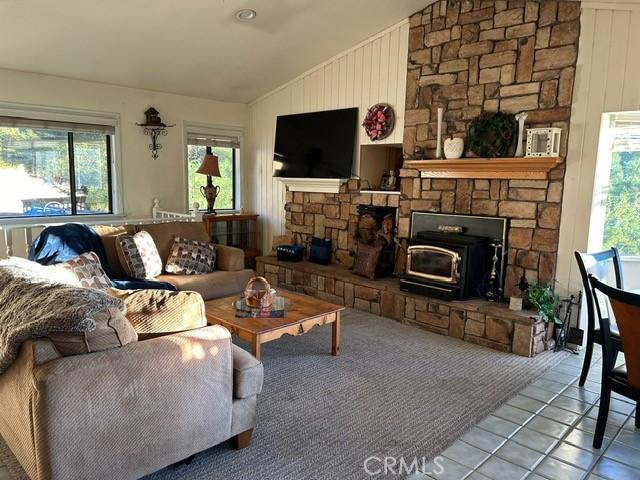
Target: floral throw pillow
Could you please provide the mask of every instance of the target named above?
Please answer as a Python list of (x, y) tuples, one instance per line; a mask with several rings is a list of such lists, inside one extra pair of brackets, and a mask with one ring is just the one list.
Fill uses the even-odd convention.
[(117, 237), (116, 248), (121, 265), (129, 277), (139, 279), (152, 279), (162, 274), (162, 261), (152, 237), (148, 232), (143, 230), (133, 235), (124, 235)]
[(106, 290), (112, 287), (112, 283), (107, 275), (104, 271), (100, 263), (98, 256), (93, 252), (87, 252), (79, 256), (56, 265), (55, 266), (56, 269), (60, 268), (68, 272), (77, 279), (77, 284), (82, 287), (102, 290)]
[(167, 273), (188, 275), (197, 274), (209, 273), (214, 271), (215, 261), (216, 257), (215, 246), (209, 243), (191, 240), (175, 236), (165, 268)]

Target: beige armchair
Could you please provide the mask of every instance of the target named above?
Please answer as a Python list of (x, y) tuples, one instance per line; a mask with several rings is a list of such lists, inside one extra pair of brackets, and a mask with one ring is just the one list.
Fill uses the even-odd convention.
[(0, 433), (30, 478), (35, 480), (62, 479), (136, 479), (230, 439), (238, 449), (248, 445), (255, 422), (257, 395), (262, 389), (263, 367), (255, 358), (232, 344), (229, 332), (221, 326), (210, 326), (171, 334), (129, 344), (123, 347), (92, 354), (61, 357), (48, 339), (24, 342), (18, 359), (0, 378)]

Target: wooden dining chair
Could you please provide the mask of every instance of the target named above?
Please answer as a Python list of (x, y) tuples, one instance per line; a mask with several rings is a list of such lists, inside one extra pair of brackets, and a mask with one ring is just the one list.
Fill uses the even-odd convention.
[[(624, 288), (620, 257), (615, 247), (608, 250), (592, 253), (574, 252), (581, 276), (583, 285), (583, 289), (587, 310), (587, 334), (584, 360), (578, 386), (584, 386), (591, 363), (594, 343), (602, 344), (601, 334), (596, 316), (594, 300), (588, 276), (592, 275), (601, 281), (606, 282), (612, 262), (615, 279), (615, 286), (620, 289)], [(617, 327), (615, 323), (611, 325), (612, 341), (613, 345), (611, 354), (615, 357), (622, 348)]]
[[(596, 310), (598, 314), (603, 352), (603, 366), (600, 402), (593, 447), (599, 449), (602, 444), (607, 422), (610, 400), (612, 391), (636, 401), (635, 427), (640, 428), (640, 294), (628, 292), (609, 286), (590, 275), (589, 280), (596, 303)], [(609, 319), (601, 314), (600, 300), (599, 295), (604, 295), (610, 304), (616, 319), (625, 357), (625, 364), (615, 367), (615, 358), (612, 354), (613, 345)]]

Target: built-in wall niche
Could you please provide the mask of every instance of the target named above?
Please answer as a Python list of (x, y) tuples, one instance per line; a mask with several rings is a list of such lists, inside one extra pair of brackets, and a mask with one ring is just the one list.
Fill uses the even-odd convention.
[[(403, 163), (403, 152), (401, 144), (387, 144), (383, 145), (360, 145), (360, 171), (361, 187), (362, 191), (383, 191), (391, 193), (400, 191), (399, 171)], [(395, 179), (394, 188), (382, 184), (383, 178), (387, 178), (391, 171)]]

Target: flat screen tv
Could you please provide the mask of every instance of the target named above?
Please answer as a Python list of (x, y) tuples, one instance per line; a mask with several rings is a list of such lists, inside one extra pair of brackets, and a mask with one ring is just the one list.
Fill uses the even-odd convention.
[(274, 154), (274, 177), (301, 178), (351, 178), (358, 121), (358, 108), (344, 109), (310, 113), (278, 116), (277, 121)]

